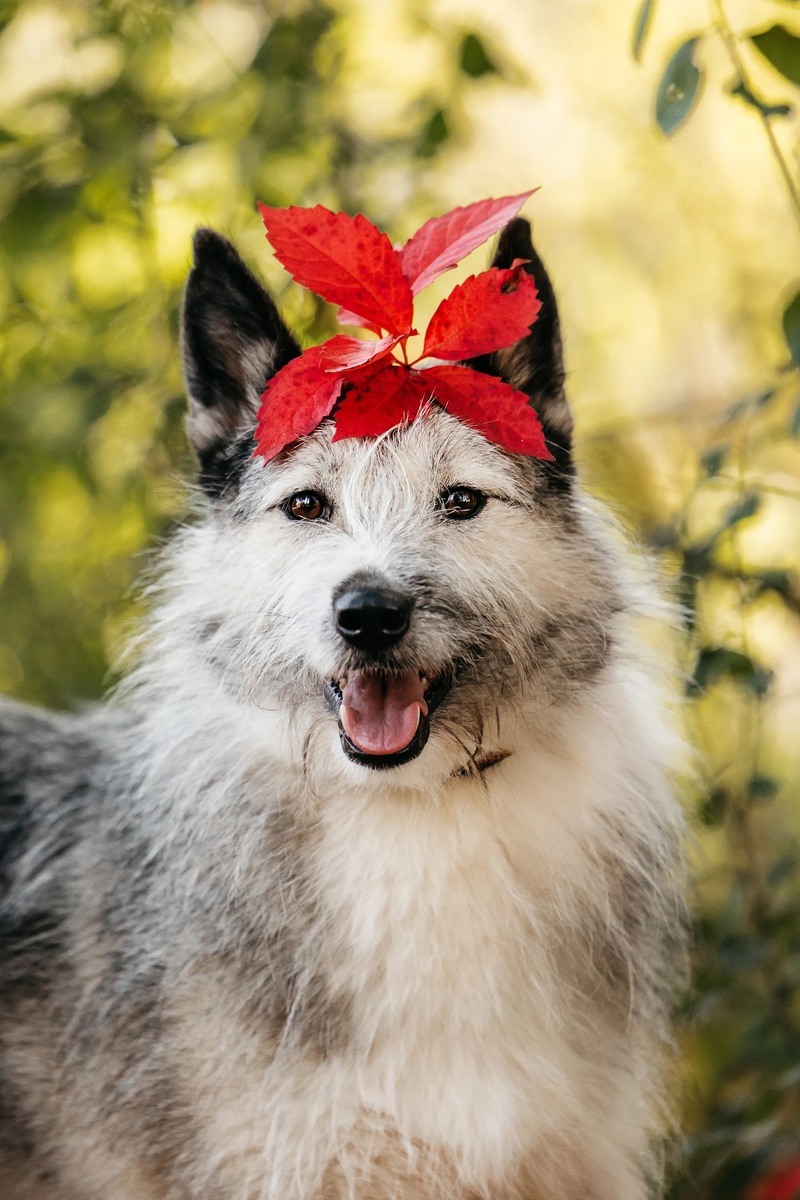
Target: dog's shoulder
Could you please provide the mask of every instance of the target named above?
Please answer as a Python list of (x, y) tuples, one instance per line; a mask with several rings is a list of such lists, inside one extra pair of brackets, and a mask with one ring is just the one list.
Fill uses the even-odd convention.
[(28, 799), (43, 791), (69, 793), (96, 764), (101, 750), (90, 719), (56, 713), (2, 698), (0, 702), (0, 830), (4, 827), (17, 809)]
[(96, 810), (102, 803), (102, 790), (98, 785), (98, 771), (102, 769), (103, 743), (94, 718), (55, 713), (3, 699), (0, 703), (0, 1045), (3, 1040), (3, 1016), (20, 1004), (45, 1001), (68, 937), (64, 922), (71, 906), (67, 896), (75, 852), (86, 830), (96, 824)]
[(8, 890), (33, 841), (44, 836), (54, 852), (67, 833), (69, 818), (84, 801), (91, 789), (102, 757), (102, 744), (91, 719), (50, 712), (6, 699), (0, 699), (0, 892)]

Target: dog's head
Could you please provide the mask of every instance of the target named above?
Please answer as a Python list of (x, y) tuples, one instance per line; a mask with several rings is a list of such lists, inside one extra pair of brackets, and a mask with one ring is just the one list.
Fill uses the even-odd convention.
[(609, 643), (611, 617), (619, 606), (601, 544), (591, 531), (575, 489), (558, 317), (552, 286), (530, 239), (528, 223), (518, 218), (502, 233), (494, 263), (505, 268), (518, 258), (527, 260), (543, 303), (539, 319), (519, 344), (470, 363), (526, 392), (541, 418), (553, 462), (522, 458), (500, 449), (432, 403), (426, 415), (379, 438), (333, 441), (330, 421), (268, 463), (252, 457), (255, 416), (266, 381), (300, 351), (269, 297), (226, 240), (206, 229), (198, 232), (184, 308), (184, 360), (190, 404), (189, 427), (210, 517), (187, 544), (198, 591), (198, 634), (205, 663), (232, 697), (255, 710), (282, 710), (287, 716), (287, 757), (294, 734), (310, 770), (355, 783), (386, 782), (386, 769), (402, 785), (426, 785), (457, 772), (476, 771), (513, 750), (521, 718), (542, 719), (602, 670)]

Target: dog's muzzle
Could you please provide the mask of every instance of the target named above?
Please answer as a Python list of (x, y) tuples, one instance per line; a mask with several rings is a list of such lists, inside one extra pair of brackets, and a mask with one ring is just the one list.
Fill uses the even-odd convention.
[(325, 698), (338, 719), (340, 743), (347, 758), (373, 769), (383, 769), (409, 763), (420, 754), (430, 736), (430, 717), (455, 683), (455, 673), (450, 671), (438, 675), (431, 681), (422, 673), (414, 670), (363, 669), (350, 672), (346, 677), (328, 680), (325, 687)]
[(347, 647), (351, 661), (345, 674), (328, 680), (325, 691), (327, 700), (338, 718), (341, 747), (349, 759), (374, 769), (401, 765), (418, 757), (430, 735), (430, 716), (454, 683), (454, 673), (441, 673), (434, 677), (392, 661), (409, 629), (415, 600), (376, 575), (359, 575), (346, 581), (333, 599), (333, 619), (336, 631)]

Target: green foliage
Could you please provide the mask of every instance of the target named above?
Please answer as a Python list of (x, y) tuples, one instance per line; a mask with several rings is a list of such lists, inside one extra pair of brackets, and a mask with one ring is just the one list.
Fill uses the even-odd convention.
[(725, 513), (723, 527), (727, 529), (756, 514), (760, 507), (761, 501), (759, 494), (751, 492), (740, 497)]
[(467, 33), (462, 39), (459, 57), (459, 65), (462, 72), (472, 78), (478, 78), (484, 75), (499, 73), (499, 69), (486, 47), (483, 40), (476, 33)]
[[(326, 0), (301, 0), (279, 9), (246, 0), (231, 9), (179, 0), (163, 5), (132, 0), (75, 0), (60, 8), (22, 0), (9, 8), (2, 35), (4, 48), (39, 39), (52, 64), (35, 85), (21, 59), (0, 86), (0, 326), (0, 688), (33, 701), (61, 705), (102, 692), (139, 605), (129, 592), (142, 567), (141, 552), (178, 520), (186, 503), (178, 480), (191, 469), (183, 435), (183, 389), (176, 350), (179, 306), (194, 227), (209, 222), (234, 236), (248, 254), (263, 245), (254, 203), (323, 203), (350, 211), (363, 207), (388, 227), (407, 214), (364, 198), (385, 172), (403, 172), (410, 180), (445, 143), (458, 143), (464, 90), (498, 69), (480, 37), (443, 21), (433, 33), (453, 71), (435, 89), (426, 83), (409, 101), (400, 131), (370, 134), (341, 102), (338, 80), (346, 55), (347, 12)], [(289, 293), (289, 315), (302, 336), (320, 319), (320, 307)]]
[(702, 468), (708, 476), (715, 476), (720, 473), (725, 463), (729, 450), (729, 446), (722, 444), (713, 447), (703, 453), (700, 458), (700, 464)]
[(687, 686), (687, 693), (692, 696), (707, 690), (712, 684), (725, 677), (735, 680), (758, 695), (766, 694), (771, 678), (771, 672), (757, 665), (749, 655), (724, 647), (702, 646), (696, 660), (693, 675)]
[[(800, 852), (788, 816), (798, 799), (798, 770), (777, 754), (769, 732), (781, 660), (765, 661), (752, 644), (752, 631), (771, 621), (800, 619), (800, 596), (794, 572), (778, 565), (749, 563), (744, 539), (770, 505), (770, 484), (749, 466), (751, 457), (763, 462), (800, 433), (797, 368), (800, 364), (800, 292), (782, 312), (783, 334), (793, 362), (777, 370), (775, 381), (756, 394), (730, 403), (701, 455), (695, 488), (672, 530), (659, 527), (656, 544), (678, 556), (689, 651), (686, 691), (694, 703), (692, 726), (706, 777), (695, 805), (708, 857), (699, 876), (694, 988), (687, 1002), (687, 1026), (693, 1077), (689, 1135), (671, 1185), (669, 1200), (755, 1200), (758, 1186), (783, 1163), (800, 1161), (800, 1125), (797, 1102), (800, 1073)], [(799, 222), (798, 180), (772, 131), (772, 121), (790, 116), (795, 105), (763, 101), (749, 78), (758, 61), (748, 45), (775, 67), (788, 82), (800, 86), (800, 39), (781, 26), (740, 37), (729, 26), (723, 0), (713, 0), (714, 25), (702, 35), (718, 39), (735, 73), (735, 84), (719, 85), (757, 112)], [(689, 116), (699, 81), (693, 69), (694, 36), (673, 56), (659, 88), (656, 119), (667, 133)], [(668, 104), (667, 86), (677, 79), (678, 92)], [(800, 492), (789, 488), (784, 494), (800, 501)]]
[(789, 117), (793, 111), (791, 105), (784, 103), (769, 103), (758, 97), (743, 81), (739, 81), (728, 89), (730, 95), (741, 99), (746, 103), (757, 110), (764, 117)]
[[(698, 886), (694, 989), (687, 1001), (687, 1036), (694, 1072), (689, 1135), (671, 1187), (671, 1200), (743, 1200), (757, 1179), (800, 1150), (795, 1109), (795, 1071), (800, 1061), (800, 854), (787, 820), (786, 803), (796, 804), (798, 780), (769, 748), (769, 720), (774, 708), (775, 672), (750, 643), (749, 628), (780, 605), (791, 620), (800, 619), (800, 597), (794, 572), (778, 567), (745, 565), (738, 539), (762, 514), (770, 496), (750, 480), (744, 483), (749, 445), (760, 438), (778, 447), (784, 437), (796, 379), (790, 375), (776, 386), (730, 406), (723, 423), (729, 437), (703, 452), (695, 490), (671, 535), (661, 529), (658, 542), (680, 556), (689, 653), (686, 692), (693, 702), (693, 740), (700, 751), (704, 781), (696, 800), (697, 818), (709, 841)], [(691, 536), (700, 514), (719, 493), (728, 496), (701, 537)], [(720, 608), (730, 615), (720, 622)]]
[(415, 148), (417, 156), (421, 158), (429, 158), (436, 154), (442, 144), (450, 135), (450, 128), (445, 110), (437, 107), (431, 114), (421, 133)]
[(695, 52), (700, 38), (694, 37), (684, 42), (670, 58), (661, 80), (656, 97), (656, 121), (663, 132), (668, 135), (674, 133), (688, 118), (698, 98), (702, 75), (695, 61)]
[(635, 22), (632, 43), (632, 53), (635, 60), (639, 61), (641, 57), (655, 11), (655, 0), (643, 0)]
[(800, 86), (800, 37), (796, 36), (780, 25), (774, 25), (766, 31), (750, 35), (751, 42), (773, 67), (791, 83)]

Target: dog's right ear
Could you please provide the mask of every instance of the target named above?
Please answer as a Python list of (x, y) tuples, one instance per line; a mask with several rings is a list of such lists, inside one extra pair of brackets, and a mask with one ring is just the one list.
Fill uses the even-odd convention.
[(194, 264), (187, 283), (184, 301), (182, 339), (184, 372), (189, 402), (187, 433), (200, 462), (200, 482), (210, 494), (219, 495), (248, 461), (252, 447), (248, 434), (252, 431), (262, 392), (269, 379), (300, 352), (300, 347), (286, 328), (270, 295), (249, 271), (230, 242), (212, 230), (201, 227), (194, 236)]

